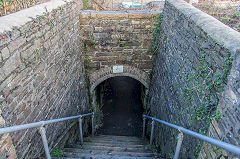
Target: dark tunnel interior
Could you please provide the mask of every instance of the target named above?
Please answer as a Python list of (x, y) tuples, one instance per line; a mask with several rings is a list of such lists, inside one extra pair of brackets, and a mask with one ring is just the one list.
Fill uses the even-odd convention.
[(142, 129), (142, 122), (143, 106), (141, 96), (144, 91), (144, 86), (138, 81), (130, 77), (120, 76), (116, 76), (118, 77), (113, 77), (106, 80), (96, 87), (97, 95), (97, 101), (101, 109), (103, 114), (102, 125), (97, 132), (99, 134), (109, 135), (140, 136)]

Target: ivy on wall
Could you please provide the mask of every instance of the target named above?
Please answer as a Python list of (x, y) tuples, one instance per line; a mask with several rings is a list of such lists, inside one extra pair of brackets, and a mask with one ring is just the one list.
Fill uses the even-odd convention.
[[(221, 71), (218, 72), (211, 69), (212, 65), (207, 63), (206, 60), (206, 54), (205, 54), (200, 58), (200, 62), (195, 73), (191, 75), (187, 74), (186, 77), (187, 82), (191, 83), (191, 86), (188, 86), (185, 88), (191, 92), (197, 92), (197, 94), (204, 94), (203, 100), (204, 102), (200, 106), (196, 108), (194, 113), (190, 115), (192, 116), (192, 119), (190, 122), (194, 121), (192, 120), (202, 121), (205, 126), (206, 127), (202, 127), (197, 131), (203, 135), (207, 135), (208, 128), (213, 120), (217, 120), (221, 118), (221, 116), (220, 112), (217, 108), (218, 105), (220, 100), (221, 95), (220, 95), (224, 90), (227, 83), (227, 78), (230, 72), (232, 65), (233, 58), (229, 55), (224, 59), (224, 64), (223, 68), (217, 68)], [(201, 145), (198, 145), (195, 151), (195, 157), (198, 157), (200, 151)], [(185, 92), (185, 98), (191, 101), (192, 99), (192, 94), (186, 94)], [(221, 149), (217, 148), (213, 148), (215, 149), (219, 152), (221, 152)], [(189, 81), (194, 81), (192, 82)]]
[(160, 40), (162, 31), (161, 26), (163, 17), (163, 13), (161, 13), (160, 16), (156, 17), (154, 17), (154, 27), (155, 25), (154, 31), (154, 35), (151, 46), (150, 45), (149, 51), (155, 53), (156, 53), (158, 49), (160, 44)]
[[(219, 68), (220, 72), (214, 71), (213, 72), (212, 65), (207, 63), (206, 60), (206, 55), (208, 54), (203, 54), (200, 59), (199, 63), (194, 73), (193, 74), (185, 73), (185, 80), (186, 84), (184, 89), (183, 92), (183, 97), (184, 95), (186, 101), (191, 102), (193, 99), (193, 92), (195, 92), (200, 95), (200, 94), (203, 95), (202, 101), (206, 101), (203, 104), (196, 108), (195, 112), (192, 116), (192, 120), (200, 120), (204, 122), (207, 126), (208, 127), (213, 119), (219, 119), (221, 115), (220, 116), (220, 112), (217, 110), (217, 106), (219, 103), (219, 95), (224, 89), (227, 83), (227, 78), (230, 72), (230, 70), (232, 66), (232, 59), (229, 54), (226, 58), (225, 57), (223, 69)], [(201, 131), (199, 132), (206, 135), (207, 130)]]

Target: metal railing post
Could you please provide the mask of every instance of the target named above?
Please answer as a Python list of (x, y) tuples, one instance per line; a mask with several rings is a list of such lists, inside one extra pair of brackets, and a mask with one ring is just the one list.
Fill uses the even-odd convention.
[(178, 140), (175, 152), (174, 159), (178, 159), (180, 151), (181, 146), (182, 144), (183, 138), (183, 134), (180, 130), (180, 133), (178, 135)]
[(93, 112), (92, 119), (92, 138), (94, 135), (94, 114)]
[(152, 123), (151, 132), (150, 141), (150, 145), (152, 145), (153, 140), (154, 126), (155, 121), (153, 119), (152, 121), (151, 125)]
[(82, 117), (79, 118), (79, 122), (80, 136), (80, 143), (83, 144), (83, 138), (82, 125)]
[(145, 132), (146, 118), (144, 114), (143, 116), (143, 125), (142, 138), (146, 137), (145, 136)]
[(50, 153), (48, 145), (48, 143), (46, 135), (46, 131), (44, 127), (45, 126), (41, 126), (39, 129), (39, 132), (41, 135), (43, 143), (46, 156), (47, 159), (51, 159)]

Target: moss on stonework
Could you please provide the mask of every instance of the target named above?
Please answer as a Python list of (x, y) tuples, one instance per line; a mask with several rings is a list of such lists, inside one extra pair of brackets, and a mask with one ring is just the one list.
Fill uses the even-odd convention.
[(154, 17), (154, 25), (155, 27), (154, 32), (154, 36), (152, 40), (152, 43), (149, 49), (149, 51), (154, 52), (152, 53), (156, 53), (160, 44), (160, 39), (162, 31), (161, 26), (163, 17), (163, 13), (161, 13), (160, 16), (156, 17)]

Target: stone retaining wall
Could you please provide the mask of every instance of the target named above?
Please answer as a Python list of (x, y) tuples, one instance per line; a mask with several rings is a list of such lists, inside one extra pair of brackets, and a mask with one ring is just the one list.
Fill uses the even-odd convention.
[[(78, 6), (73, 0), (59, 0), (45, 3), (0, 18), (0, 102), (1, 116), (0, 121), (1, 127), (10, 126), (70, 116), (88, 112), (88, 97), (87, 88), (85, 80), (85, 70), (82, 62), (81, 51), (81, 44), (79, 31)], [(43, 145), (37, 128), (26, 130), (8, 134), (1, 136), (0, 143), (0, 158), (36, 158), (43, 155)], [(63, 146), (68, 141), (74, 141), (77, 137), (77, 125), (70, 122), (63, 122), (46, 126), (48, 140), (50, 148), (61, 142)]]
[[(167, 0), (164, 9), (162, 23), (162, 30), (159, 50), (157, 55), (154, 67), (150, 96), (152, 96), (150, 101), (151, 115), (166, 121), (209, 136), (239, 146), (240, 142), (239, 134), (240, 130), (239, 108), (240, 100), (239, 83), (240, 79), (239, 68), (240, 34), (220, 22), (214, 18), (204, 13), (183, 1), (179, 0)], [(199, 155), (199, 158), (222, 158), (226, 156), (230, 158), (234, 158), (235, 154), (227, 153), (226, 151), (206, 143), (203, 144), (198, 140), (185, 134), (180, 156), (183, 158), (195, 158)], [(175, 149), (178, 131), (156, 123), (155, 136), (155, 143), (161, 151), (167, 157), (173, 157)]]

